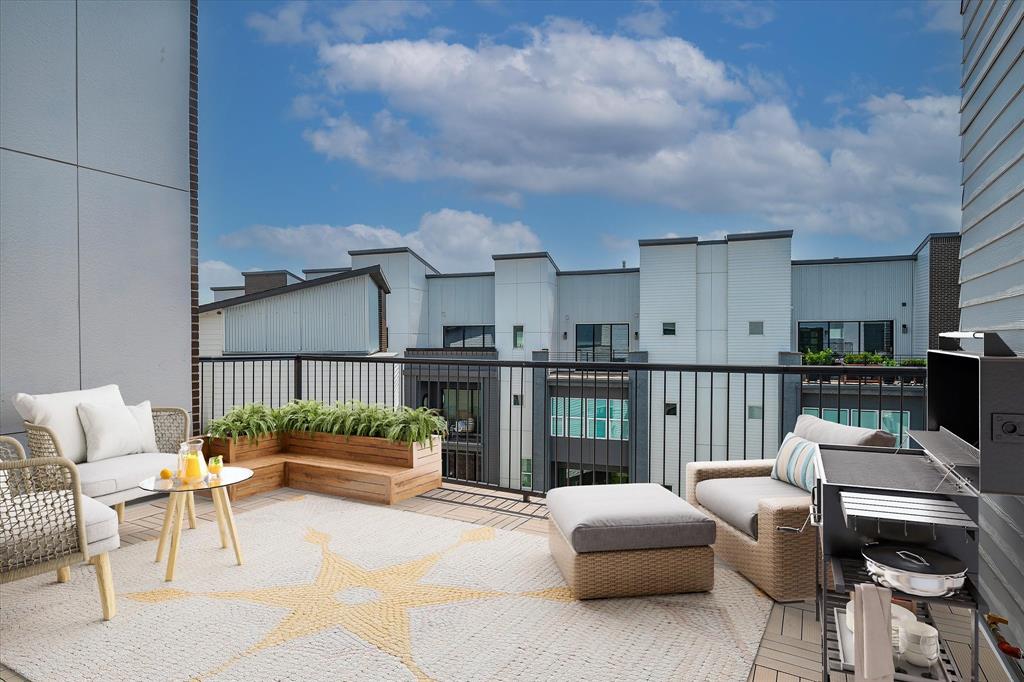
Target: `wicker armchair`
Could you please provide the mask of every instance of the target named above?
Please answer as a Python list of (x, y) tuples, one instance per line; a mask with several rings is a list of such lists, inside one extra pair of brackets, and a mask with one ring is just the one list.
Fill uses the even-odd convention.
[[(757, 540), (751, 537), (700, 505), (696, 497), (696, 487), (701, 481), (718, 478), (759, 477), (770, 476), (775, 460), (695, 462), (686, 465), (686, 495), (689, 502), (716, 521), (717, 535), (714, 547), (715, 554), (735, 569), (776, 601), (795, 601), (813, 596), (815, 592), (816, 574), (815, 532), (805, 524), (809, 513), (810, 499), (808, 495), (764, 498), (758, 501), (757, 528)], [(805, 532), (793, 532), (801, 528)]]
[(85, 560), (95, 566), (104, 620), (110, 620), (117, 612), (108, 552), (120, 545), (114, 511), (81, 495), (76, 466), (70, 460), (55, 456), (26, 459), (20, 442), (6, 436), (0, 436), (0, 584), (56, 570), (59, 583), (70, 579), (70, 566)]
[[(190, 428), (189, 415), (185, 410), (173, 407), (153, 407), (152, 412), (157, 448), (160, 453), (176, 454), (181, 443), (189, 438)], [(93, 466), (88, 462), (79, 463), (83, 484), (86, 494), (115, 508), (119, 521), (123, 521), (126, 501), (149, 494), (137, 488), (134, 484), (170, 464), (171, 459), (164, 461), (155, 462), (146, 469), (147, 474), (138, 476), (137, 480), (129, 481), (130, 486), (111, 491), (105, 490), (101, 493), (90, 492), (91, 474), (84, 468)], [(33, 457), (63, 457), (63, 453), (57, 437), (52, 430), (47, 427), (28, 422), (24, 422), (29, 447)]]

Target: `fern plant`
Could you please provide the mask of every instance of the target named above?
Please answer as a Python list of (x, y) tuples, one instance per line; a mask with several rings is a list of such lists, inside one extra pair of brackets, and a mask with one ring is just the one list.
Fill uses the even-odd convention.
[(278, 430), (278, 420), (275, 411), (259, 403), (254, 403), (232, 409), (222, 417), (208, 423), (207, 432), (210, 437), (217, 438), (229, 438), (233, 440), (243, 437), (255, 439), (263, 435), (273, 433)]
[(428, 444), (432, 435), (446, 436), (448, 431), (447, 421), (435, 411), (423, 407), (414, 409), (407, 407), (400, 407), (394, 411), (388, 422), (386, 437), (392, 442), (418, 443), (424, 445)]
[(307, 432), (319, 430), (316, 425), (328, 409), (321, 402), (314, 400), (299, 400), (288, 403), (275, 411), (279, 429), (283, 431), (292, 431)]

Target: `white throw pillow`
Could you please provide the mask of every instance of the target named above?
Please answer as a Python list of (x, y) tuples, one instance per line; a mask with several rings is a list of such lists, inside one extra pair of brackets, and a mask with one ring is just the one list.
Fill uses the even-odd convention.
[(54, 433), (59, 443), (63, 456), (77, 463), (85, 461), (87, 450), (85, 434), (77, 410), (78, 403), (86, 402), (103, 405), (125, 405), (117, 385), (112, 384), (96, 388), (48, 394), (33, 395), (18, 393), (12, 398), (16, 410), (25, 421), (50, 428)]
[(157, 446), (151, 405), (150, 401), (146, 401), (134, 406), (126, 406), (135, 419), (140, 429), (141, 440), (139, 452), (153, 453), (158, 452)]
[(85, 434), (87, 445), (87, 461), (91, 462), (140, 452), (143, 438), (139, 423), (126, 405), (101, 405), (89, 403), (80, 403), (77, 409)]

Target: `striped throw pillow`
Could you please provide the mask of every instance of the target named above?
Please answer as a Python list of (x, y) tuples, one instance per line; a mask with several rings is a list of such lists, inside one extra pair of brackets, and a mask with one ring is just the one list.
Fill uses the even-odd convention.
[(815, 484), (815, 457), (818, 450), (818, 444), (799, 437), (792, 433), (788, 433), (780, 447), (771, 473), (771, 477), (798, 487), (810, 492)]

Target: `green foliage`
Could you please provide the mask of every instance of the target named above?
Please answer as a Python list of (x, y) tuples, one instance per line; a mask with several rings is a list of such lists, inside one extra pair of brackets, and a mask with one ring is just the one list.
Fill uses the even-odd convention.
[(315, 425), (322, 417), (327, 409), (321, 402), (313, 400), (302, 400), (291, 402), (275, 411), (279, 430), (284, 431), (292, 431), (307, 432), (316, 430)]
[(316, 400), (292, 402), (274, 411), (260, 404), (253, 404), (233, 409), (221, 418), (209, 423), (208, 432), (211, 437), (236, 439), (243, 436), (255, 437), (278, 431), (320, 432), (341, 435), (383, 438), (395, 442), (428, 444), (432, 435), (446, 436), (448, 431), (447, 421), (435, 411), (424, 407), (414, 409), (407, 407), (392, 408), (355, 402), (326, 406)]
[(820, 351), (812, 351), (809, 349), (803, 354), (803, 363), (806, 365), (831, 365), (833, 362), (833, 352), (831, 348), (827, 348)]
[(260, 436), (276, 432), (278, 428), (277, 416), (275, 411), (259, 403), (254, 403), (233, 409), (220, 418), (209, 422), (207, 431), (208, 435), (215, 438), (229, 438), (235, 440), (241, 437), (257, 438)]
[(882, 365), (886, 358), (878, 353), (868, 352), (863, 353), (850, 353), (845, 355), (844, 360), (844, 364), (851, 365)]
[(925, 358), (907, 358), (899, 362), (900, 366), (905, 367), (927, 367), (927, 362)]
[(900, 363), (894, 359), (890, 358), (885, 358), (882, 363), (883, 366), (890, 367), (898, 367)]

